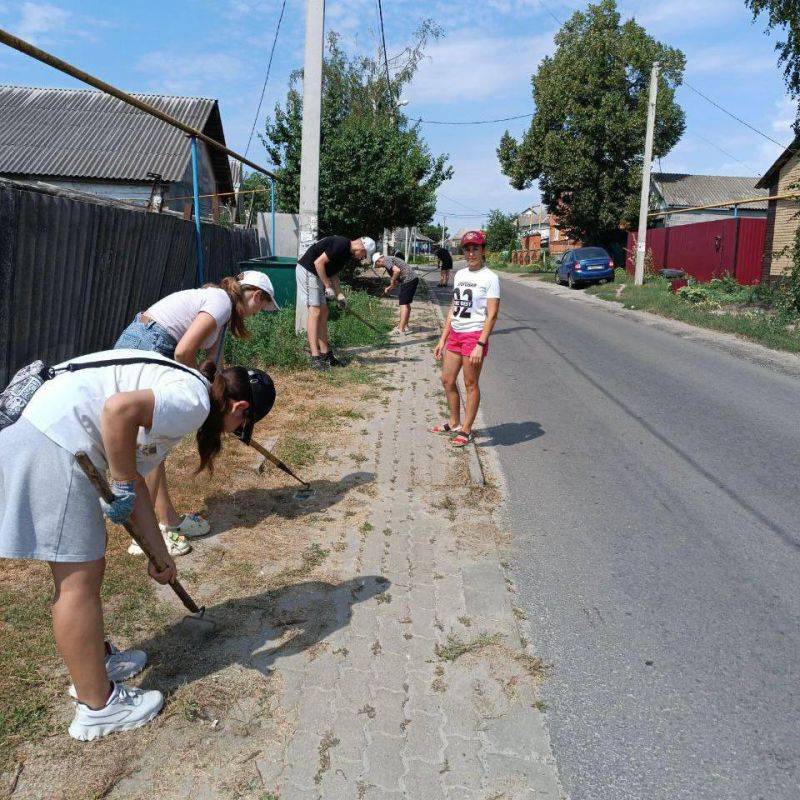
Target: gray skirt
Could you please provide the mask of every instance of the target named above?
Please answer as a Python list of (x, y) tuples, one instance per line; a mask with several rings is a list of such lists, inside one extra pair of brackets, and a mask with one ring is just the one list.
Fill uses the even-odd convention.
[(53, 442), (23, 417), (11, 426), (0, 431), (0, 558), (31, 559), (55, 562), (87, 562), (102, 559), (106, 548), (106, 528), (97, 493), (78, 465), (73, 455)]

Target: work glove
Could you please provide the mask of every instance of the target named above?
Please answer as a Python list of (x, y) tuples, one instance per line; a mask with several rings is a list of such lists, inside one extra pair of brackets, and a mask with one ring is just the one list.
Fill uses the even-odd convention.
[(344, 310), (347, 306), (347, 300), (344, 294), (340, 292), (337, 296), (337, 302), (340, 309)]
[(334, 298), (335, 297), (335, 293), (333, 288), (331, 287), (326, 287), (325, 292), (326, 299), (330, 300)]
[(123, 524), (129, 520), (133, 511), (136, 498), (135, 485), (136, 481), (112, 481), (111, 488), (115, 498), (111, 503), (107, 503), (104, 499), (100, 500), (103, 512), (110, 520), (116, 524)]

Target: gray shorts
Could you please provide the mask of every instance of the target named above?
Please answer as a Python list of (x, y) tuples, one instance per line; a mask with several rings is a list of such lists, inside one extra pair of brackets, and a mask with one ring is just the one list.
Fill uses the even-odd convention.
[(23, 417), (0, 432), (0, 558), (31, 559), (58, 562), (89, 562), (102, 558), (106, 548), (106, 528), (97, 493), (78, 465), (73, 455), (52, 441)]
[(325, 289), (324, 285), (317, 275), (310, 272), (303, 266), (298, 264), (296, 268), (297, 302), (301, 307), (320, 307), (326, 305)]

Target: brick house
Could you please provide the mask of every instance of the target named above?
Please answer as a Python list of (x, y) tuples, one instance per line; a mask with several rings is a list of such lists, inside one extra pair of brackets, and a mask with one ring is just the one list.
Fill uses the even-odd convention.
[[(769, 200), (761, 278), (763, 283), (788, 272), (792, 265), (791, 249), (799, 224), (800, 198)], [(792, 143), (767, 171), (755, 186), (767, 190), (770, 197), (800, 192), (800, 137), (796, 137)]]

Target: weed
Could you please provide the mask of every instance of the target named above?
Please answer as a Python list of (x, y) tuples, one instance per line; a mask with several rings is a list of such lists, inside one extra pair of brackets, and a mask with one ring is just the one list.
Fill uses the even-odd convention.
[(370, 522), (366, 521), (358, 528), (360, 532), (365, 534), (370, 532), (374, 530), (374, 526)]
[(542, 713), (546, 712), (548, 708), (547, 704), (543, 700), (539, 700), (533, 703), (532, 702), (532, 707)]
[(370, 648), (374, 656), (378, 656), (382, 651), (382, 647), (379, 641), (377, 639)]
[(390, 593), (381, 593), (376, 596), (376, 601), (378, 604), (391, 603), (392, 597)]
[(375, 708), (368, 704), (363, 707), (364, 708), (359, 709), (358, 714), (364, 714), (370, 719), (374, 719), (376, 716), (376, 712)]
[(290, 434), (282, 438), (278, 445), (276, 455), (283, 460), (295, 467), (302, 467), (313, 463), (319, 455), (320, 447), (318, 443), (306, 440)]
[(472, 621), (470, 617), (468, 616), (461, 616), (457, 618), (459, 622), (466, 627), (470, 627), (472, 625)]
[(319, 764), (318, 769), (314, 777), (315, 784), (318, 785), (322, 782), (323, 774), (330, 769), (330, 755), (329, 751), (340, 743), (339, 739), (335, 737), (333, 731), (328, 731), (321, 740), (318, 750), (319, 758)]
[(465, 642), (456, 634), (452, 633), (448, 635), (445, 645), (437, 644), (435, 647), (435, 654), (442, 661), (454, 661), (464, 655), (498, 643), (501, 638), (500, 634), (490, 635), (486, 633), (482, 633), (470, 641)]

